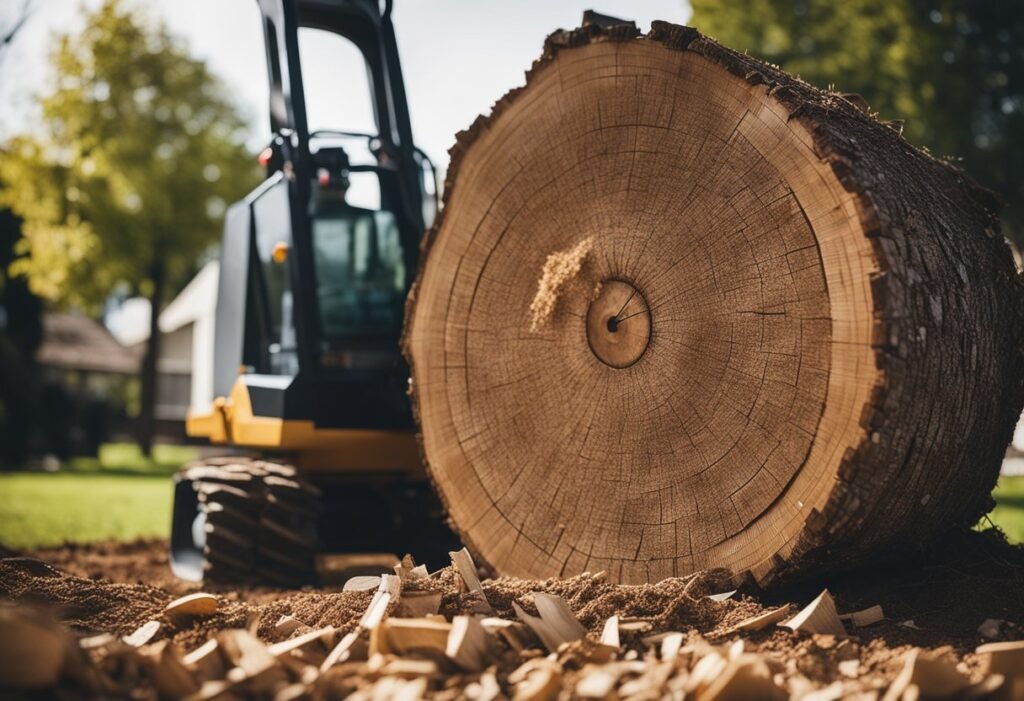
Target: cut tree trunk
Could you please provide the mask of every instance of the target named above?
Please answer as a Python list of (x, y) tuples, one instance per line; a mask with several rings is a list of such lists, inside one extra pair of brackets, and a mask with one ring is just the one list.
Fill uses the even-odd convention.
[(442, 216), (425, 241), (420, 272), (410, 298), (404, 346), (413, 371), (413, 395), (430, 473), (465, 543), (501, 574), (541, 577), (605, 570), (614, 581), (643, 582), (717, 566), (765, 583), (808, 571), (852, 566), (884, 551), (923, 547), (951, 528), (968, 527), (987, 511), (1000, 463), (1024, 398), (1024, 287), (998, 228), (998, 200), (954, 168), (910, 146), (897, 130), (860, 110), (855, 99), (820, 90), (684, 27), (657, 22), (645, 38), (629, 25), (555, 33), (521, 87), (460, 135), (452, 154)]

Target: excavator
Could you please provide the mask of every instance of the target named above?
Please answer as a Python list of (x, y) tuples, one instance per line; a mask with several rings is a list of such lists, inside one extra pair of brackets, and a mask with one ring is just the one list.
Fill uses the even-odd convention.
[[(436, 172), (427, 156), (414, 145), (389, 0), (258, 0), (264, 33), (269, 80), (272, 141), (260, 157), (267, 179), (226, 213), (221, 252), (213, 363), (215, 399), (211, 407), (192, 408), (187, 420), (187, 434), (230, 449), (230, 455), (185, 466), (176, 477), (170, 558), (173, 571), (184, 579), (253, 580), (298, 584), (315, 580), (318, 553), (351, 553), (350, 563), (372, 569), (409, 550), (426, 561), (441, 558), (458, 545), (423, 471), (407, 389), (409, 372), (399, 347), (406, 295), (416, 273), (420, 239), (437, 210)], [(365, 61), (376, 129), (371, 133), (309, 129), (298, 38), (305, 28), (336, 34), (356, 47)], [(379, 207), (356, 207), (347, 201), (347, 192), (354, 176), (373, 179), (379, 188)], [(348, 155), (354, 142), (368, 157), (357, 163)]]
[[(460, 138), (451, 179), (461, 183), (421, 255), (421, 240), (438, 209), (436, 179), (429, 159), (414, 146), (389, 0), (258, 0), (266, 43), (273, 139), (261, 156), (267, 180), (226, 213), (214, 339), (214, 401), (188, 416), (188, 433), (229, 449), (230, 455), (186, 466), (177, 476), (171, 545), (173, 570), (187, 579), (266, 579), (289, 585), (326, 579), (323, 573), (392, 567), (402, 552), (439, 566), (459, 544), (423, 468), (412, 407), (419, 411), (429, 472), (467, 544), (493, 572), (543, 578), (599, 567), (616, 581), (641, 582), (715, 566), (762, 584), (867, 560), (875, 552), (925, 547), (954, 524), (969, 525), (983, 513), (1021, 403), (1016, 339), (1004, 334), (1021, 282), (995, 232), (995, 200), (958, 172), (914, 149), (845, 96), (822, 91), (687, 28), (657, 21), (643, 38), (634, 23), (587, 12), (579, 29), (551, 34), (523, 89), (509, 94)], [(311, 129), (299, 50), (301, 32), (333, 33), (356, 47), (367, 68), (373, 116), (371, 130)], [(937, 392), (948, 370), (955, 388), (992, 386), (952, 420)], [(921, 219), (906, 211), (906, 201), (928, 202), (938, 182), (947, 214)], [(939, 313), (968, 281), (978, 292), (951, 322)], [(902, 284), (930, 260), (950, 264), (925, 285)], [(950, 352), (935, 372), (906, 370), (938, 346)], [(900, 241), (908, 234), (942, 248), (908, 258)], [(883, 519), (896, 493), (907, 492), (900, 529)], [(356, 201), (356, 176), (375, 181), (378, 199)], [(910, 168), (916, 176), (891, 188), (882, 175)], [(416, 387), (399, 345), (407, 321), (406, 343)], [(352, 99), (352, 90), (332, 89), (333, 98)], [(551, 316), (561, 293), (561, 322)]]

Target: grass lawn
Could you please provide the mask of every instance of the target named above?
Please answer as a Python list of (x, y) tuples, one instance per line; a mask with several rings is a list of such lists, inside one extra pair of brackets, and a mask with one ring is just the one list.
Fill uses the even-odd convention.
[[(128, 540), (140, 537), (165, 537), (169, 535), (172, 499), (171, 475), (183, 463), (196, 457), (196, 449), (182, 446), (156, 446), (152, 459), (145, 460), (133, 444), (109, 444), (102, 447), (98, 459), (73, 459), (58, 473), (28, 472), (0, 473), (0, 544), (18, 549), (58, 545), (66, 541), (83, 542), (110, 539)], [(997, 505), (988, 518), (1003, 530), (1011, 542), (1024, 543), (1024, 476), (1003, 476), (994, 493)]]
[(111, 444), (102, 446), (99, 459), (77, 458), (69, 461), (59, 473), (21, 472), (0, 474), (0, 545), (18, 549), (59, 545), (65, 541), (84, 542), (109, 539), (129, 540), (140, 537), (165, 537), (169, 535), (173, 486), (170, 477), (181, 464), (195, 457), (195, 448), (157, 445), (151, 460), (144, 459), (136, 446), (128, 444)]
[(126, 443), (103, 444), (100, 449), (98, 458), (72, 458), (64, 470), (77, 473), (125, 473), (145, 475), (171, 475), (183, 464), (196, 458), (198, 452), (194, 447), (177, 445), (157, 445), (153, 447), (152, 455), (148, 459), (144, 457), (136, 444)]
[(1024, 542), (1024, 475), (1001, 477), (993, 494), (997, 504), (996, 508), (989, 514), (989, 518), (1004, 531), (1010, 542), (1019, 543)]

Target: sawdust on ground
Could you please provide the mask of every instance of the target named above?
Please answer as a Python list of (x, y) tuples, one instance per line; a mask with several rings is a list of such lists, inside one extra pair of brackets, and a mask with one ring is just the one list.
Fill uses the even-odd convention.
[[(737, 636), (728, 632), (736, 623), (788, 602), (803, 607), (825, 586), (834, 594), (841, 614), (881, 603), (887, 619), (847, 637), (801, 635), (775, 627), (742, 635), (748, 649), (775, 659), (817, 683), (826, 684), (840, 677), (839, 662), (858, 659), (861, 676), (893, 677), (909, 649), (951, 646), (964, 671), (978, 676), (974, 648), (986, 641), (977, 628), (987, 619), (1003, 620), (1003, 639), (1024, 639), (1024, 547), (1008, 545), (998, 532), (953, 535), (937, 551), (878, 563), (874, 568), (831, 576), (773, 592), (742, 591), (721, 603), (705, 597), (722, 590), (724, 579), (711, 571), (692, 579), (668, 579), (652, 585), (632, 586), (610, 584), (600, 574), (536, 581), (501, 578), (483, 581), (486, 596), (498, 616), (515, 620), (514, 601), (533, 613), (531, 593), (541, 591), (563, 596), (585, 628), (598, 635), (609, 616), (646, 621), (645, 631), (623, 634), (623, 647), (641, 649), (643, 637), (668, 630), (714, 642), (728, 642)], [(259, 587), (239, 588), (203, 587), (222, 598), (218, 613), (206, 618), (171, 619), (162, 611), (169, 601), (199, 587), (176, 579), (168, 572), (165, 541), (142, 541), (133, 543), (72, 546), (29, 553), (2, 552), (0, 563), (0, 599), (44, 607), (76, 632), (126, 635), (151, 619), (162, 622), (157, 639), (170, 638), (186, 650), (195, 648), (220, 629), (255, 626), (261, 638), (274, 643), (273, 624), (287, 614), (314, 628), (332, 626), (343, 631), (352, 630), (370, 602), (371, 592), (343, 592), (339, 586), (288, 590)], [(472, 596), (459, 590), (456, 573), (448, 570), (430, 581), (444, 592), (439, 612), (450, 618), (472, 608)]]

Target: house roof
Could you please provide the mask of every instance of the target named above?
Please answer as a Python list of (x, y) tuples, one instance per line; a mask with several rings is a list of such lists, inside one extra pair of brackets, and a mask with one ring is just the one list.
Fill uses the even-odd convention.
[(42, 365), (64, 369), (121, 374), (133, 374), (138, 372), (140, 359), (136, 353), (120, 344), (103, 325), (83, 315), (70, 313), (47, 313), (43, 319), (43, 338), (36, 355), (37, 362)]

